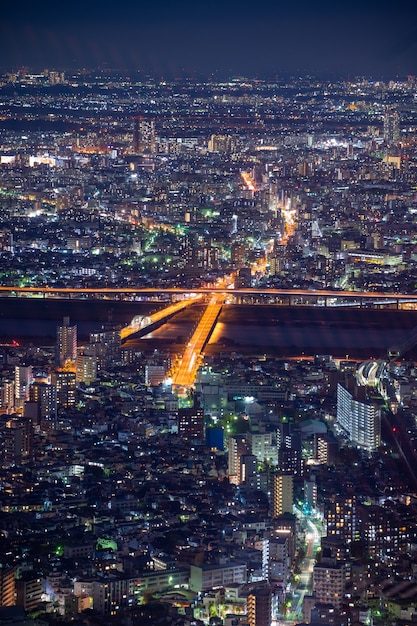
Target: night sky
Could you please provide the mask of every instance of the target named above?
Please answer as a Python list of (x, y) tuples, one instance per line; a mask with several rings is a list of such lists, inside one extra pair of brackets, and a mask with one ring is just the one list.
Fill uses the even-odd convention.
[(417, 73), (417, 1), (401, 0), (386, 2), (374, 0), (331, 1), (235, 0), (155, 0), (148, 2), (81, 0), (54, 2), (50, 0), (9, 2), (0, 10), (0, 65), (4, 70), (26, 66), (35, 69), (51, 68), (56, 69), (102, 67), (136, 69), (168, 78), (199, 74), (225, 76), (273, 77), (291, 73), (312, 73), (331, 76), (368, 75), (385, 78)]

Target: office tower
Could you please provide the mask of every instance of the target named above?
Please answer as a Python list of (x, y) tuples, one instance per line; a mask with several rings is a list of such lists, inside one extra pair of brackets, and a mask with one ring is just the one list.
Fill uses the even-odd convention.
[(203, 409), (194, 404), (194, 407), (190, 408), (181, 408), (178, 412), (178, 434), (184, 439), (204, 439), (205, 435), (204, 424), (204, 416)]
[(268, 588), (264, 588), (252, 591), (248, 594), (248, 600), (247, 604), (248, 608), (248, 624), (251, 626), (270, 626), (272, 619), (272, 591)]
[(3, 467), (11, 467), (27, 463), (32, 460), (33, 444), (33, 428), (31, 420), (24, 418), (12, 417), (2, 426), (2, 437), (3, 441), (2, 452), (2, 463)]
[(148, 119), (141, 116), (134, 117), (133, 146), (133, 152), (137, 154), (141, 154), (145, 152), (153, 153), (155, 150), (155, 121), (152, 119)]
[(57, 327), (57, 365), (63, 366), (68, 361), (75, 362), (77, 354), (77, 325), (70, 326), (70, 322), (69, 317), (64, 317), (62, 326)]
[(293, 509), (293, 475), (287, 474), (279, 474), (277, 473), (273, 475), (273, 517), (275, 518), (285, 513), (292, 513)]
[(359, 387), (354, 379), (348, 379), (345, 384), (338, 383), (337, 390), (337, 421), (347, 434), (352, 442), (370, 452), (378, 448), (381, 442), (381, 403), (374, 400), (374, 397), (369, 399), (367, 387)]
[(32, 366), (15, 366), (15, 377), (14, 381), (15, 387), (15, 394), (16, 404), (22, 406), (24, 401), (29, 399), (29, 387), (32, 382), (33, 378), (33, 371)]
[(76, 378), (75, 372), (59, 369), (52, 373), (52, 384), (55, 386), (57, 403), (58, 408), (67, 408), (75, 404)]
[(386, 143), (391, 144), (395, 144), (399, 143), (400, 137), (400, 126), (399, 124), (400, 120), (398, 111), (394, 109), (389, 109), (384, 113), (383, 124), (383, 136)]

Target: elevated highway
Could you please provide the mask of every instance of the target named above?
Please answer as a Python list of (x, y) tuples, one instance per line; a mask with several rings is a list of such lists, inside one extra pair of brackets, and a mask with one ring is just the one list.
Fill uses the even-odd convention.
[(242, 302), (250, 304), (272, 304), (290, 306), (311, 306), (328, 307), (343, 306), (360, 308), (365, 307), (375, 307), (404, 308), (417, 309), (417, 294), (403, 294), (376, 292), (343, 291), (300, 289), (259, 289), (255, 288), (235, 289), (197, 288), (193, 289), (187, 288), (132, 287), (120, 288), (112, 287), (96, 288), (32, 287), (0, 286), (0, 297), (38, 297), (42, 298), (120, 300), (132, 301), (137, 300), (150, 300), (186, 296), (190, 297), (194, 294), (222, 294), (226, 300), (238, 304)]

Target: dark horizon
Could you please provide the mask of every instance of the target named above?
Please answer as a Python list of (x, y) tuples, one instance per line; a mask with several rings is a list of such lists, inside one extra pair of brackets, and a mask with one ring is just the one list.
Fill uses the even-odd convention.
[(409, 0), (401, 0), (393, 6), (372, 0), (364, 6), (357, 0), (343, 6), (323, 0), (315, 4), (302, 0), (297, 4), (280, 6), (261, 0), (255, 5), (247, 0), (221, 2), (214, 0), (209, 6), (201, 2), (160, 0), (158, 4), (122, 2), (116, 6), (106, 0), (101, 3), (94, 0), (85, 5), (76, 0), (70, 5), (55, 5), (48, 1), (37, 6), (24, 0), (15, 6), (11, 3), (4, 7), (0, 19), (0, 56), (2, 66), (9, 68), (28, 66), (36, 68), (94, 68), (105, 65), (161, 76), (202, 75), (219, 74), (223, 76), (241, 75), (259, 77), (294, 73), (344, 76), (353, 75), (389, 76), (417, 74), (417, 30), (415, 26), (416, 6)]

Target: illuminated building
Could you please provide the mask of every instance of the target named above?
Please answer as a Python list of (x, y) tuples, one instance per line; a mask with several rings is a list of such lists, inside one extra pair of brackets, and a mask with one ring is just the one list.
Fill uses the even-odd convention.
[(255, 455), (249, 454), (245, 454), (241, 456), (240, 471), (240, 483), (244, 483), (248, 484), (251, 488), (256, 488), (257, 482), (257, 477), (258, 473), (257, 471), (258, 463)]
[(400, 138), (400, 129), (399, 122), (400, 120), (398, 111), (394, 109), (389, 109), (384, 113), (383, 124), (383, 136), (386, 143), (391, 144), (395, 144), (399, 142)]
[(345, 576), (343, 564), (334, 562), (328, 563), (323, 558), (323, 561), (314, 565), (313, 572), (313, 593), (318, 603), (331, 604), (335, 609), (340, 609), (343, 602), (345, 583)]
[(67, 408), (75, 404), (76, 378), (75, 372), (59, 369), (52, 374), (52, 384), (55, 385), (57, 402), (58, 408)]
[(90, 334), (90, 345), (88, 348), (88, 354), (95, 355), (97, 358), (97, 364), (99, 372), (107, 366), (120, 361), (121, 357), (121, 342), (120, 331), (117, 329), (104, 327), (101, 331), (95, 332)]
[(16, 603), (24, 608), (28, 612), (32, 611), (40, 605), (43, 592), (43, 585), (42, 578), (32, 571), (24, 571), (16, 581)]
[(286, 581), (289, 573), (289, 537), (276, 537), (275, 533), (272, 533), (269, 543), (269, 577), (271, 581)]
[(243, 267), (245, 268), (240, 268), (236, 277), (235, 282), (235, 288), (246, 288), (251, 287), (252, 281), (251, 269), (248, 267), (249, 268)]
[(172, 569), (160, 571), (145, 572), (138, 578), (115, 574), (86, 581), (80, 580), (75, 583), (74, 588), (75, 595), (91, 597), (94, 610), (102, 614), (113, 615), (123, 609), (141, 604), (146, 593), (160, 592), (177, 586), (184, 585), (188, 582), (189, 572), (187, 568), (182, 569)]
[(76, 382), (83, 382), (87, 385), (90, 385), (93, 381), (97, 380), (97, 356), (84, 353), (77, 355), (76, 362)]
[(334, 535), (342, 538), (348, 545), (355, 539), (357, 522), (356, 521), (356, 498), (352, 496), (335, 495), (327, 504), (325, 514), (327, 526), (327, 535), (330, 536)]
[(263, 462), (266, 460), (271, 463), (276, 464), (278, 459), (278, 454), (277, 435), (275, 431), (269, 432), (251, 432), (247, 434), (247, 439), (249, 448), (252, 454), (257, 458), (259, 462)]
[(0, 563), (0, 606), (15, 606), (15, 568)]
[(14, 411), (15, 403), (15, 382), (8, 380), (4, 380), (0, 387), (0, 408), (1, 412), (11, 413)]
[(293, 507), (293, 475), (287, 474), (273, 474), (273, 517), (275, 518), (280, 516), (285, 513), (292, 513)]
[(297, 526), (297, 518), (291, 513), (286, 513), (273, 519), (273, 537), (275, 538), (286, 539), (288, 543), (288, 549), (290, 560), (294, 558), (296, 546)]
[(14, 381), (15, 385), (15, 396), (17, 404), (21, 405), (24, 401), (29, 399), (29, 387), (32, 382), (33, 378), (33, 371), (32, 366), (15, 366), (15, 377)]
[(155, 123), (153, 119), (149, 119), (139, 116), (134, 118), (133, 145), (133, 153), (140, 154), (146, 151), (152, 153), (155, 151)]
[(235, 484), (239, 484), (241, 479), (241, 460), (242, 456), (248, 453), (248, 447), (246, 435), (241, 434), (230, 437), (228, 440), (228, 472), (230, 481)]
[(361, 447), (370, 452), (374, 450), (380, 446), (381, 438), (381, 404), (375, 399), (369, 398), (367, 388), (363, 386), (357, 386), (355, 381), (351, 379), (345, 384), (338, 383), (337, 392), (337, 421), (342, 428), (346, 431), (352, 443)]
[(145, 367), (145, 384), (152, 386), (157, 386), (165, 380), (167, 375), (168, 365), (158, 364), (147, 364)]
[(38, 414), (41, 421), (50, 421), (56, 418), (57, 405), (56, 388), (51, 384), (44, 382), (35, 382), (30, 385), (29, 392), (29, 398), (30, 402), (36, 402), (38, 406)]
[(238, 268), (243, 266), (245, 261), (245, 257), (246, 249), (244, 243), (234, 242), (231, 246), (231, 262), (234, 267)]
[(335, 463), (338, 455), (339, 445), (335, 438), (327, 433), (321, 433), (315, 435), (315, 457), (318, 463), (327, 465)]
[(11, 467), (27, 463), (32, 460), (33, 444), (33, 429), (32, 422), (26, 418), (13, 417), (6, 422), (2, 433), (3, 437), (2, 456), (3, 458), (2, 463), (4, 467)]
[(399, 554), (404, 552), (408, 549), (409, 543), (409, 529), (408, 525), (396, 511), (376, 505), (363, 505), (358, 508), (358, 525), (360, 529), (360, 533), (364, 540), (369, 555), (373, 558), (377, 557), (385, 561), (396, 560)]
[(191, 565), (190, 573), (189, 586), (193, 591), (197, 592), (210, 590), (214, 588), (218, 588), (235, 583), (240, 583), (242, 584), (247, 582), (247, 567), (246, 563), (234, 561), (230, 563), (226, 563), (222, 565), (213, 564)]
[(232, 149), (232, 137), (225, 135), (220, 135), (212, 134), (208, 143), (208, 152), (230, 153)]
[(178, 434), (184, 439), (204, 439), (205, 435), (204, 426), (204, 416), (203, 409), (195, 405), (191, 408), (181, 408), (178, 412)]
[(260, 589), (250, 592), (248, 596), (248, 624), (251, 626), (270, 626), (272, 619), (272, 595), (271, 590), (267, 588)]
[(75, 362), (77, 354), (77, 325), (70, 326), (69, 317), (64, 317), (62, 326), (57, 327), (57, 364), (62, 366), (68, 361), (73, 361)]

